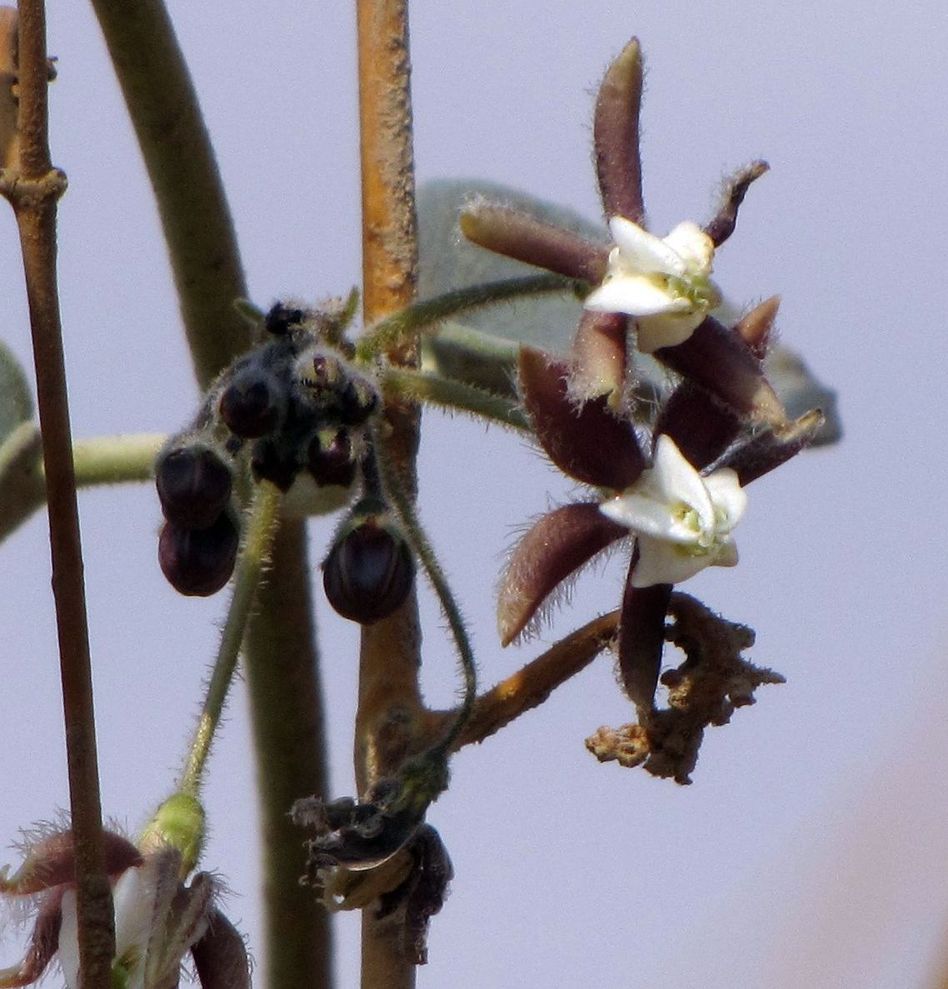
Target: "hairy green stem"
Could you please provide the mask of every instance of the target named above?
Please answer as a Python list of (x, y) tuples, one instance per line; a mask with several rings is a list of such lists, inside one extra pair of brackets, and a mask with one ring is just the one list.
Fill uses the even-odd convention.
[(197, 798), (200, 792), (209, 753), (235, 672), (245, 632), (264, 571), (269, 562), (272, 543), (278, 522), (281, 497), (279, 489), (265, 482), (257, 487), (250, 509), (246, 535), (236, 572), (231, 600), (218, 652), (208, 685), (204, 703), (194, 734), (178, 789)]
[(328, 774), (324, 744), (324, 716), (312, 614), (311, 585), (304, 522), (284, 518), (274, 540), (272, 568), (258, 592), (258, 607), (245, 636), (244, 661), (256, 758), (259, 809), (263, 848), (265, 949), (262, 984), (271, 989), (328, 989), (332, 984), (330, 924), (327, 913), (309, 888), (298, 885), (305, 870), (304, 837), (287, 815), (295, 800), (313, 794), (328, 794)]
[(397, 475), (376, 435), (373, 439), (373, 447), (386, 493), (401, 519), (408, 540), (428, 575), (449, 625), (457, 650), (463, 685), (462, 700), (454, 720), (443, 736), (429, 749), (430, 755), (444, 755), (449, 752), (468, 721), (477, 695), (477, 678), (475, 658), (461, 612), (449, 584), (418, 517), (413, 502), (406, 494), (399, 483)]
[[(39, 430), (33, 422), (26, 422), (17, 427), (0, 446), (0, 541), (26, 521), (46, 501), (46, 478), (41, 455)], [(78, 488), (109, 484), (145, 481), (151, 477), (155, 456), (166, 438), (160, 434), (136, 434), (78, 440), (73, 447), (75, 480)]]
[(387, 366), (381, 373), (382, 384), (386, 391), (401, 397), (475, 415), (507, 427), (529, 432), (529, 423), (521, 407), (512, 401), (466, 383), (434, 374)]
[(359, 339), (356, 346), (356, 358), (365, 362), (420, 331), (459, 314), (494, 305), (540, 294), (575, 291), (581, 283), (558, 275), (547, 274), (492, 282), (456, 289), (433, 298), (414, 303), (383, 319)]

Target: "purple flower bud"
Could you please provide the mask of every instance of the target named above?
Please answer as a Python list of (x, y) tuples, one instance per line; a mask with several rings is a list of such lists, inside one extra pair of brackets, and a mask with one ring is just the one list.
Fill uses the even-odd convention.
[(362, 378), (353, 377), (340, 393), (338, 402), (340, 420), (343, 425), (354, 426), (362, 426), (378, 408), (380, 400), (378, 394), (369, 382)]
[(348, 488), (352, 485), (356, 474), (356, 464), (353, 454), (352, 443), (349, 433), (344, 429), (320, 431), (312, 440), (308, 448), (307, 463), (309, 470), (318, 486), (336, 485)]
[(165, 519), (180, 527), (190, 529), (206, 529), (217, 520), (229, 501), (232, 488), (231, 466), (213, 449), (197, 442), (164, 451), (159, 457), (155, 469), (156, 485)]
[(233, 572), (239, 543), (238, 531), (228, 512), (223, 512), (211, 527), (203, 529), (186, 529), (169, 522), (162, 529), (159, 540), (159, 563), (166, 578), (179, 593), (189, 596), (210, 596), (224, 587)]
[(333, 608), (342, 616), (365, 625), (372, 624), (388, 616), (403, 603), (412, 587), (414, 578), (414, 562), (410, 549), (402, 537), (384, 522), (384, 515), (364, 514), (337, 539), (323, 565), (323, 579), (326, 595)]
[(257, 481), (268, 480), (285, 493), (292, 485), (301, 468), (295, 451), (275, 442), (270, 438), (263, 438), (254, 445), (251, 461), (252, 473)]
[(281, 418), (284, 404), (277, 381), (268, 373), (255, 367), (249, 366), (238, 371), (224, 390), (220, 399), (219, 408), (222, 419), (233, 433), (244, 438), (257, 438), (272, 432), (277, 426)]

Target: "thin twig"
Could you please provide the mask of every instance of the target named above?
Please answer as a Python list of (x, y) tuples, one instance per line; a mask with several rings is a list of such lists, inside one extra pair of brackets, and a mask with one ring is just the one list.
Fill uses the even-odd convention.
[(56, 205), (66, 186), (63, 174), (52, 168), (48, 142), (47, 91), (49, 68), (46, 52), (45, 8), (42, 0), (21, 0), (19, 11), (19, 167), (3, 173), (3, 194), (10, 200), (17, 218), (28, 298), (48, 500), (53, 588), (59, 642), (72, 828), (75, 845), (80, 972), (82, 989), (109, 989), (114, 941), (111, 895), (105, 869), (88, 629), (56, 270)]
[[(583, 669), (614, 641), (618, 624), (619, 611), (615, 611), (592, 621), (569, 635), (518, 671), (478, 697), (471, 714), (453, 747), (455, 751), (469, 744), (482, 742), (524, 713), (541, 705), (554, 690)], [(433, 716), (436, 720), (432, 730), (448, 725), (457, 717), (456, 711), (441, 711)]]

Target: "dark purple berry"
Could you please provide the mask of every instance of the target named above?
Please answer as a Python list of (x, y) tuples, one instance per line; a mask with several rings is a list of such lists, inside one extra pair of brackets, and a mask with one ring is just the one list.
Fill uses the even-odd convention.
[(324, 431), (316, 435), (309, 445), (307, 463), (310, 472), (318, 486), (336, 485), (349, 488), (354, 481), (356, 473), (356, 465), (353, 455), (351, 438), (345, 430), (340, 429), (334, 432)]
[(232, 478), (230, 468), (215, 451), (203, 445), (190, 445), (171, 450), (160, 457), (156, 465), (156, 485), (165, 519), (183, 528), (203, 529), (213, 525), (228, 503), (232, 488)]
[(284, 336), (293, 328), (303, 323), (306, 315), (302, 309), (285, 305), (279, 302), (274, 304), (266, 315), (264, 325), (267, 332), (277, 336)]
[(238, 436), (246, 438), (257, 438), (272, 432), (278, 424), (281, 416), (281, 405), (275, 380), (267, 373), (251, 367), (247, 367), (236, 373), (221, 395), (219, 406), (221, 417), (232, 432)]
[(403, 603), (412, 587), (415, 569), (411, 551), (403, 539), (372, 517), (367, 517), (335, 542), (323, 566), (323, 579), (326, 595), (333, 608), (342, 616), (365, 625), (372, 624), (390, 615)]
[(164, 525), (160, 534), (158, 553), (160, 566), (166, 578), (179, 593), (190, 596), (209, 596), (223, 588), (233, 572), (239, 543), (238, 529), (225, 511), (212, 526), (204, 529), (186, 529), (169, 522)]

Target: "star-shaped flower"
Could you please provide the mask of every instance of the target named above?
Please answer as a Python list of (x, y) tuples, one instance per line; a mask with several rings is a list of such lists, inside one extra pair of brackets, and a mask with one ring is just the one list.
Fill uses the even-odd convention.
[(583, 307), (594, 312), (621, 313), (635, 317), (637, 328), (637, 347), (642, 352), (651, 353), (662, 347), (676, 346), (689, 338), (710, 311), (721, 303), (721, 293), (710, 278), (715, 245), (707, 233), (691, 221), (680, 223), (664, 239), (655, 236), (636, 223), (621, 216), (615, 216), (609, 219), (609, 227), (616, 245), (609, 254), (607, 271), (600, 285), (587, 296)]
[(607, 517), (631, 530), (638, 536), (639, 558), (630, 575), (631, 586), (639, 588), (660, 584), (680, 583), (709, 566), (733, 566), (738, 562), (737, 549), (729, 534), (744, 512), (747, 496), (740, 486), (736, 472), (729, 468), (722, 468), (703, 478), (684, 457), (671, 437), (663, 434), (657, 438), (653, 466), (642, 473), (637, 482), (621, 494), (603, 503), (599, 508)]

